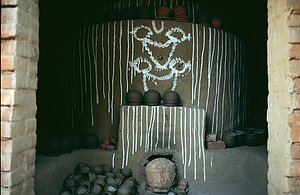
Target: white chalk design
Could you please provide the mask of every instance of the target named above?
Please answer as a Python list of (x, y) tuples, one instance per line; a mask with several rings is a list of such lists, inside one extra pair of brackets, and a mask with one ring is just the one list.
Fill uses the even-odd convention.
[[(185, 178), (190, 177), (195, 179), (201, 175), (205, 174), (204, 138), (205, 134), (205, 110), (195, 107), (180, 107), (150, 106), (122, 106), (121, 109), (121, 140), (120, 146), (122, 146), (122, 152), (118, 153), (122, 160), (119, 162), (122, 168), (129, 166), (133, 159), (134, 160), (133, 156), (141, 154), (137, 150), (143, 149), (147, 152), (160, 148), (171, 149), (176, 149), (179, 153), (182, 159), (183, 171), (183, 177)], [(171, 139), (173, 131), (172, 130), (175, 125), (180, 128), (177, 136), (174, 136), (173, 142)], [(139, 130), (140, 136), (137, 136), (138, 130), (134, 130), (140, 127), (141, 123), (146, 124), (146, 128), (140, 128)], [(200, 168), (203, 163), (203, 174), (198, 173), (196, 172), (202, 169), (197, 168), (197, 162)], [(176, 115), (175, 113), (179, 113), (179, 120), (173, 120)], [(159, 117), (162, 121), (160, 128), (157, 128), (159, 123)], [(136, 120), (137, 112), (139, 113), (138, 120)], [(173, 121), (166, 122), (167, 118)], [(137, 143), (141, 143), (141, 139), (146, 140), (140, 144)], [(198, 151), (201, 151), (200, 156), (198, 156)], [(132, 152), (128, 152), (130, 148)], [(163, 114), (159, 114), (160, 111)], [(163, 131), (163, 126), (165, 127)], [(137, 149), (132, 149), (137, 147)], [(191, 176), (187, 174), (192, 174)]]
[[(186, 61), (179, 57), (175, 57), (173, 56), (176, 49), (177, 45), (185, 41), (190, 41), (191, 37), (190, 34), (186, 34), (182, 29), (178, 27), (174, 27), (168, 30), (165, 34), (168, 40), (164, 43), (159, 42), (151, 39), (152, 35), (154, 34), (151, 28), (147, 26), (141, 25), (134, 28), (131, 32), (136, 40), (141, 42), (142, 46), (142, 52), (147, 52), (149, 56), (151, 61), (147, 59), (142, 57), (138, 57), (132, 61), (129, 62), (131, 67), (138, 73), (142, 75), (143, 79), (144, 91), (148, 91), (149, 90), (147, 82), (148, 80), (152, 80), (157, 86), (157, 81), (173, 79), (172, 90), (175, 91), (177, 84), (177, 80), (179, 76), (183, 76), (189, 72), (191, 68), (191, 64), (190, 61)], [(164, 64), (162, 64), (154, 57), (152, 52), (149, 46), (156, 48), (161, 48), (165, 49), (171, 46), (171, 50), (169, 54), (168, 58)], [(139, 37), (138, 32), (140, 29), (146, 30), (147, 34), (143, 37)], [(159, 76), (154, 71), (162, 71), (164, 70), (169, 70), (165, 75)], [(175, 33), (180, 33), (182, 37), (177, 37), (173, 35)], [(142, 68), (142, 64), (146, 64), (146, 68)], [(155, 29), (154, 32), (161, 32)]]

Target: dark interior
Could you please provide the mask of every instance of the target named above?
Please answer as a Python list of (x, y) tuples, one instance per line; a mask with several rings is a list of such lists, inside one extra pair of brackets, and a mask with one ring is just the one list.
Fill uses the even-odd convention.
[[(65, 64), (66, 48), (66, 44), (71, 32), (83, 26), (94, 24), (114, 19), (122, 19), (122, 15), (116, 13), (104, 14), (102, 10), (104, 9), (108, 1), (100, 0), (45, 0), (39, 2), (40, 12), (40, 57), (38, 67), (38, 79), (37, 102), (38, 109), (37, 118), (38, 123), (37, 132), (39, 141), (41, 136), (50, 134), (65, 133), (85, 130), (72, 129), (70, 125), (70, 118), (66, 102), (68, 99), (68, 92), (65, 78), (67, 73)], [(267, 4), (266, 0), (256, 0), (248, 1), (242, 4), (240, 0), (207, 0), (199, 1), (193, 0), (204, 10), (208, 10), (212, 13), (221, 17), (224, 22), (230, 24), (230, 29), (231, 33), (236, 34), (245, 41), (248, 49), (248, 76), (249, 80), (248, 91), (248, 101), (247, 126), (267, 129), (266, 117), (268, 89), (267, 66)]]

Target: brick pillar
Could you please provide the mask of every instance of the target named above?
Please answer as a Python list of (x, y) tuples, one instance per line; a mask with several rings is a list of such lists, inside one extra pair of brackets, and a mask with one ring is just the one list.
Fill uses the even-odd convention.
[(300, 0), (270, 0), (268, 3), (268, 64), (269, 86), (268, 109), (268, 128), (269, 132), (268, 147), (269, 156), (268, 157), (269, 168), (268, 173), (268, 195), (295, 194), (300, 194), (300, 147), (299, 143), (300, 139), (300, 62), (300, 17), (299, 13), (300, 7)]
[(39, 24), (38, 19), (39, 15), (38, 0), (1, 0), (1, 195), (15, 194), (22, 195), (27, 195), (34, 194), (35, 151), (36, 139), (36, 100), (37, 78), (37, 66), (39, 51), (39, 41), (38, 36)]

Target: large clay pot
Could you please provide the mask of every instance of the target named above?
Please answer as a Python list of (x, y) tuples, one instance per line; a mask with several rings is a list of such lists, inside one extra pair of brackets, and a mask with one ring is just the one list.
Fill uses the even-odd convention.
[(237, 146), (243, 146), (245, 143), (245, 132), (237, 130), (236, 131), (232, 131), (236, 134)]
[(145, 169), (146, 177), (146, 181), (148, 189), (153, 192), (163, 193), (167, 193), (175, 183), (176, 172), (176, 168), (175, 164), (171, 161), (165, 158), (156, 158), (148, 163)]
[(142, 93), (136, 90), (133, 90), (129, 91), (126, 95), (126, 99), (127, 105), (135, 106), (138, 105), (142, 105), (143, 99), (143, 97)]
[(72, 142), (71, 138), (70, 137), (66, 135), (67, 136), (61, 136), (60, 140), (61, 144), (61, 153), (64, 154), (71, 153), (73, 149)]
[(86, 133), (88, 134), (83, 135), (83, 147), (87, 149), (95, 149), (99, 147), (99, 139), (97, 135), (92, 133)]
[(180, 99), (179, 94), (173, 91), (168, 91), (164, 93), (163, 98), (163, 104), (166, 106), (178, 106), (180, 103)]
[(159, 92), (155, 90), (150, 90), (146, 92), (145, 91), (144, 98), (144, 104), (150, 106), (156, 106), (160, 105), (161, 101), (161, 96)]
[(265, 131), (263, 129), (253, 128), (244, 128), (246, 129), (241, 130), (245, 132), (245, 145), (250, 146), (257, 146), (261, 145), (265, 143), (265, 136), (266, 138)]
[(236, 133), (229, 131), (231, 132), (227, 132), (223, 133), (223, 140), (228, 148), (236, 147), (238, 146), (238, 142), (237, 138)]
[(221, 28), (222, 26), (222, 20), (221, 19), (217, 17), (213, 17), (211, 21), (211, 26), (215, 28)]

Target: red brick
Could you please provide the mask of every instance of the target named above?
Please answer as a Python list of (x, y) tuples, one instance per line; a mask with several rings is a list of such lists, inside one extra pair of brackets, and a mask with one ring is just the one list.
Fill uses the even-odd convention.
[(292, 142), (300, 142), (300, 128), (292, 128), (291, 131), (291, 136)]
[(9, 105), (13, 105), (14, 103), (14, 97), (15, 91), (12, 89), (1, 89), (1, 106), (4, 105), (4, 106)]
[(4, 55), (16, 55), (16, 40), (1, 40), (1, 56)]
[(1, 38), (10, 39), (15, 39), (17, 34), (17, 30), (16, 25), (15, 23), (9, 23), (7, 24), (1, 24)]
[(1, 5), (12, 6), (16, 6), (17, 5), (17, 1), (19, 0), (1, 0)]
[(299, 76), (300, 76), (300, 60), (290, 60), (289, 63), (289, 70), (290, 74), (296, 76), (294, 77)]
[(1, 122), (1, 141), (4, 140), (9, 140), (7, 139), (11, 138), (11, 122)]
[(4, 71), (13, 71), (14, 69), (14, 56), (12, 55), (1, 55), (1, 70)]
[(300, 60), (300, 44), (290, 44), (289, 55), (289, 59), (292, 60)]
[(12, 89), (16, 88), (16, 77), (14, 72), (10, 72), (6, 71), (8, 72), (1, 72), (1, 88), (7, 88)]
[(17, 23), (17, 14), (18, 8), (16, 7), (9, 7), (5, 8), (1, 8), (1, 24), (8, 23)]
[(289, 177), (288, 180), (288, 188), (290, 189), (289, 193), (292, 194), (300, 194), (300, 177)]
[(288, 20), (287, 20), (289, 28), (290, 27), (300, 27), (300, 11), (294, 11), (291, 13), (292, 14), (288, 16)]
[(215, 142), (208, 142), (207, 145), (207, 149), (224, 149), (225, 147), (225, 143), (222, 141), (219, 140)]
[(288, 119), (288, 123), (290, 127), (300, 127), (300, 110), (294, 110), (291, 115), (290, 115)]
[(13, 108), (8, 106), (1, 106), (1, 121), (10, 121), (12, 120)]
[(299, 11), (300, 9), (300, 0), (289, 0), (287, 1), (288, 3), (288, 8), (290, 11), (291, 12), (296, 10)]
[(291, 157), (294, 159), (300, 159), (300, 143), (293, 143), (291, 147)]
[(290, 166), (291, 173), (290, 171), (290, 176), (297, 177), (299, 177), (300, 175), (300, 160), (293, 160), (291, 163), (291, 168)]
[(289, 43), (300, 43), (300, 27), (293, 27), (288, 29), (289, 37)]
[(294, 82), (294, 87), (293, 91), (300, 93), (300, 78), (297, 78), (293, 80)]

